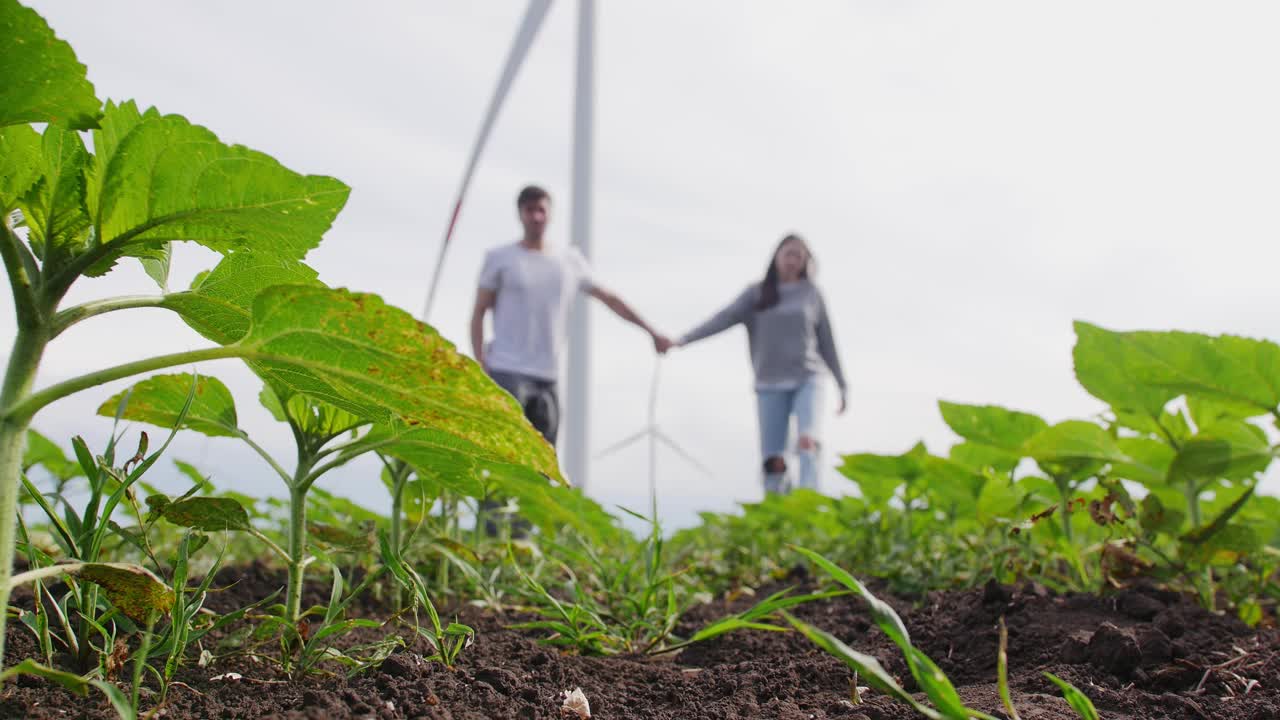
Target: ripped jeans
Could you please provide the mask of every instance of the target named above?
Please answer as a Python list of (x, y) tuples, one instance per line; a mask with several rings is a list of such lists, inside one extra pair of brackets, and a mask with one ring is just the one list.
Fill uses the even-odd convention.
[(757, 389), (757, 400), (761, 450), (764, 472), (764, 485), (766, 493), (784, 493), (789, 491), (785, 457), (787, 452), (792, 415), (796, 419), (797, 437), (808, 437), (814, 442), (811, 448), (798, 448), (798, 487), (819, 491), (818, 472), (821, 462), (821, 447), (818, 436), (819, 424), (823, 401), (823, 389), (820, 376), (810, 377), (797, 387), (789, 389)]

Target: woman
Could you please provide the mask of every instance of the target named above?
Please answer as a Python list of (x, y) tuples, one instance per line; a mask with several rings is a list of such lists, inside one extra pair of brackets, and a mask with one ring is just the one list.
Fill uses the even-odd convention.
[(821, 378), (826, 367), (834, 377), (840, 390), (838, 413), (846, 411), (846, 386), (823, 297), (812, 280), (814, 260), (804, 239), (792, 233), (782, 239), (772, 258), (762, 282), (749, 286), (733, 303), (676, 341), (675, 346), (684, 346), (742, 324), (746, 326), (757, 394), (760, 437), (766, 493), (788, 492), (785, 460), (791, 417), (796, 417), (799, 464), (799, 487), (817, 490), (820, 459), (819, 422), (823, 394)]

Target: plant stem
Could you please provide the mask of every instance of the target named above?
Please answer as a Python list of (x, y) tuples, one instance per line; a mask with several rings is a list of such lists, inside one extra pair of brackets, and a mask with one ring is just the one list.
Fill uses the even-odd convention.
[(1189, 509), (1189, 514), (1193, 530), (1201, 528), (1201, 515), (1199, 503), (1199, 490), (1195, 478), (1188, 475), (1185, 481), (1184, 493), (1186, 497)]
[(97, 300), (71, 307), (57, 313), (52, 319), (50, 337), (54, 338), (73, 325), (88, 318), (119, 310), (135, 308), (152, 307), (161, 307), (165, 299), (164, 296), (123, 296)]
[(278, 462), (257, 443), (250, 438), (248, 434), (243, 432), (238, 436), (265, 461), (287, 485), (292, 483), (292, 478), (288, 472), (284, 470)]
[(22, 260), (22, 255), (26, 250), (8, 225), (7, 218), (0, 216), (0, 254), (7, 272), (15, 305), (15, 312), (20, 327), (35, 327), (39, 322), (40, 317), (39, 306), (33, 280), (25, 264)]
[(269, 550), (273, 552), (283, 561), (287, 564), (292, 563), (291, 556), (285, 550), (263, 533), (255, 528), (249, 527), (247, 532), (265, 545)]
[[(123, 364), (97, 371), (62, 382), (26, 396), (10, 398), (6, 395), (0, 398), (0, 418), (28, 418), (41, 408), (63, 397), (88, 388), (141, 373), (207, 360), (238, 357), (245, 351), (235, 346), (227, 346), (175, 353)], [(13, 373), (18, 347), (15, 341), (15, 357), (11, 359), (9, 373)], [(43, 352), (43, 342), (40, 348)]]
[(298, 458), (293, 479), (289, 482), (290, 496), (290, 517), (287, 553), (288, 571), (288, 582), (285, 611), (285, 620), (291, 628), (296, 628), (301, 614), (301, 597), (307, 563), (307, 519), (306, 496), (314, 480), (311, 476), (316, 457), (316, 451), (306, 439), (304, 435), (294, 422), (289, 421), (298, 441)]
[(1055, 476), (1054, 479), (1061, 496), (1062, 502), (1061, 514), (1064, 534), (1068, 544), (1074, 547), (1074, 538), (1071, 517), (1071, 490), (1069, 482), (1062, 478)]
[(290, 488), (290, 517), (288, 547), (288, 582), (285, 611), (285, 619), (291, 628), (296, 628), (300, 615), (301, 597), (305, 572), (306, 540), (306, 488), (296, 485)]
[[(21, 474), (21, 467), (31, 415), (17, 414), (0, 414), (0, 667), (3, 666), (5, 629), (13, 566), (17, 520), (17, 499)], [(19, 328), (12, 350), (0, 396), (0, 407), (9, 407), (29, 394), (41, 359), (48, 340), (43, 328), (27, 326), (20, 321)]]

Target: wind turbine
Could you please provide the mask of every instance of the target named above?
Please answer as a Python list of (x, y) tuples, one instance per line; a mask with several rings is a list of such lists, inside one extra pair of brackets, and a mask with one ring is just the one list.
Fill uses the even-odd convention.
[[(595, 0), (579, 0), (578, 34), (572, 156), (571, 241), (587, 259), (591, 259), (592, 183), (594, 127), (594, 52)], [(590, 418), (589, 385), (591, 362), (588, 308), (581, 297), (575, 301), (570, 320), (565, 433), (565, 473), (574, 485), (585, 491), (588, 477), (588, 455)], [(531, 0), (515, 37), (461, 182), (440, 249), (421, 319), (427, 323), (432, 308), (446, 253), (459, 217), (465, 195), (504, 100), (546, 16), (552, 0)]]
[(650, 391), (648, 411), (648, 422), (644, 428), (598, 452), (594, 457), (599, 460), (647, 438), (649, 453), (649, 485), (651, 516), (656, 523), (657, 515), (657, 482), (656, 477), (657, 447), (660, 442), (682, 459), (710, 478), (712, 474), (709, 470), (666, 434), (658, 425), (656, 416), (657, 398), (660, 378), (661, 358), (657, 359), (655, 366)]

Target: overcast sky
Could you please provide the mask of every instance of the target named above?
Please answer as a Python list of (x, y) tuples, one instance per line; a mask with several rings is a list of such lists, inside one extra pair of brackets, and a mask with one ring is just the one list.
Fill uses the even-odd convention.
[[(1102, 410), (1072, 376), (1073, 318), (1117, 329), (1176, 329), (1280, 337), (1275, 288), (1280, 259), (1280, 100), (1273, 75), (1280, 64), (1280, 6), (1269, 2), (822, 2), (611, 0), (599, 4), (594, 266), (598, 277), (672, 336), (689, 329), (760, 277), (776, 240), (793, 229), (810, 238), (850, 385), (850, 411), (827, 419), (824, 439), (831, 452), (903, 452), (921, 438), (939, 455), (955, 440), (938, 415), (936, 400), (1006, 405), (1058, 421)], [(74, 47), (102, 98), (133, 99), (206, 125), (223, 139), (267, 152), (297, 171), (337, 176), (354, 190), (322, 246), (307, 258), (328, 284), (375, 292), (417, 315), (462, 169), (524, 7), (524, 2), (95, 2), (31, 2)], [(567, 243), (576, 4), (554, 5), (494, 131), (461, 218), (432, 321), (462, 348), (482, 252), (518, 237), (513, 195), (527, 181), (546, 185), (555, 197), (552, 239)], [(760, 495), (754, 401), (744, 332), (739, 329), (673, 354), (664, 362), (659, 422), (715, 473), (708, 481), (667, 455), (660, 456), (659, 493), (668, 522), (686, 524), (696, 509), (725, 510)], [(594, 310), (593, 446), (602, 447), (642, 427), (654, 361), (647, 338), (600, 307)], [(122, 312), (83, 323), (50, 346), (41, 385), (107, 365), (207, 344), (175, 319), (159, 310)], [(212, 473), (219, 485), (257, 493), (283, 493), (251, 453), (232, 442), (190, 434), (170, 451)], [(201, 366), (236, 391), (242, 425), (280, 458), (292, 459), (291, 436), (256, 405), (257, 382), (233, 360)], [(64, 445), (77, 432), (100, 445), (110, 426), (91, 412), (121, 384), (82, 393), (45, 409), (34, 425)], [(590, 493), (604, 503), (644, 506), (647, 454), (640, 447), (593, 464)], [(76, 285), (68, 302), (155, 289), (132, 263), (108, 277)], [(381, 510), (389, 504), (373, 468), (362, 464), (327, 480), (328, 487)], [(181, 289), (214, 258), (197, 248), (179, 255), (172, 285)], [(11, 299), (0, 299), (0, 339), (13, 337)], [(831, 470), (823, 488), (846, 493), (850, 484)]]

